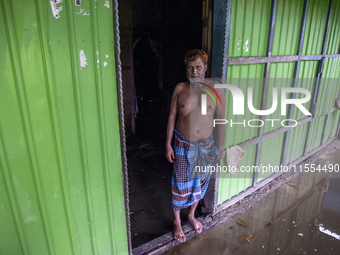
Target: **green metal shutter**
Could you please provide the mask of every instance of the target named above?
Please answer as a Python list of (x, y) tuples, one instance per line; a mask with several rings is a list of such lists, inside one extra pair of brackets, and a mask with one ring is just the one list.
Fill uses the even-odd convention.
[[(301, 161), (332, 141), (339, 131), (339, 113), (334, 106), (335, 98), (339, 97), (340, 89), (339, 83), (340, 35), (340, 2), (332, 0), (301, 0), (297, 1), (289, 0), (215, 0), (212, 51), (212, 75), (226, 78), (228, 84), (237, 85), (245, 95), (248, 86), (247, 81), (256, 77), (258, 83), (250, 82), (255, 88), (253, 98), (255, 109), (268, 109), (272, 103), (271, 93), (273, 87), (295, 87), (308, 89), (312, 94), (312, 99), (304, 106), (314, 115), (308, 118), (294, 107), (289, 107), (287, 119), (294, 119), (299, 122), (298, 126), (287, 130), (268, 125), (261, 128), (239, 127), (226, 126), (226, 146), (231, 146), (237, 144), (245, 150), (245, 156), (241, 162), (241, 166), (251, 166), (270, 165), (279, 166)], [(215, 188), (218, 195), (217, 204), (222, 205), (219, 210), (249, 194), (269, 181), (269, 174), (250, 174), (241, 178), (220, 178)], [(233, 116), (232, 109), (232, 94), (227, 92), (226, 119), (233, 119), (233, 122), (263, 118), (246, 111), (244, 116)], [(272, 119), (282, 119), (279, 110), (265, 118)], [(280, 78), (285, 78), (286, 84), (280, 84)], [(224, 25), (224, 34), (222, 34), (222, 25)], [(312, 103), (315, 95), (315, 104)]]
[(38, 0), (20, 1), (0, 0), (0, 124), (0, 254), (10, 255), (25, 254), (43, 255), (48, 254), (128, 254), (128, 246), (124, 203), (116, 76), (113, 23), (113, 7), (111, 1), (60, 1), (42, 1)]

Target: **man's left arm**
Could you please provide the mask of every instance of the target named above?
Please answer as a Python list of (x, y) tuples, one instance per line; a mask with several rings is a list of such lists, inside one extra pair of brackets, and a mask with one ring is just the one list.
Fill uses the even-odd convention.
[[(225, 119), (226, 97), (226, 93), (225, 89), (221, 88), (215, 90), (217, 91), (217, 92), (220, 97), (222, 104), (222, 106), (219, 101), (219, 99), (217, 104), (216, 115), (217, 119)], [(220, 160), (223, 156), (223, 154), (225, 147), (225, 137), (226, 125), (221, 124), (217, 124), (219, 125), (216, 125), (218, 137), (218, 144), (219, 158)]]

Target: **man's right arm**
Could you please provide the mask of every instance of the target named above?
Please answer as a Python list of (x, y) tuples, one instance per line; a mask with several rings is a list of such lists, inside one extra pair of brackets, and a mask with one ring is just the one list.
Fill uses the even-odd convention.
[(169, 118), (168, 119), (167, 129), (166, 142), (166, 156), (169, 162), (173, 164), (174, 156), (174, 152), (171, 143), (175, 127), (176, 118), (177, 114), (177, 104), (178, 96), (183, 86), (181, 83), (177, 84), (174, 90), (171, 101)]

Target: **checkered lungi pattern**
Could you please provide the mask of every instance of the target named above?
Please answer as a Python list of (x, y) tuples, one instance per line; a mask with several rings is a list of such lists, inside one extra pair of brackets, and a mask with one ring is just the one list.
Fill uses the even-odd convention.
[(195, 166), (200, 166), (202, 170), (205, 167), (214, 165), (215, 167), (218, 162), (218, 150), (216, 146), (214, 146), (214, 141), (213, 134), (207, 139), (200, 140), (194, 143), (192, 143), (179, 133), (179, 131), (175, 129), (175, 142), (174, 151), (175, 157), (172, 174), (172, 181), (171, 185), (172, 193), (172, 207), (175, 212), (191, 205), (197, 201), (201, 200), (204, 196), (208, 186), (210, 178), (210, 172), (208, 171), (199, 173), (195, 172)]

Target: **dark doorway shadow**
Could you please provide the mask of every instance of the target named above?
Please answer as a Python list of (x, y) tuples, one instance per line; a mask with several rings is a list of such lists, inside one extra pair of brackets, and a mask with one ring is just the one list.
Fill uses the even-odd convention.
[[(131, 5), (133, 30), (132, 35), (134, 88), (130, 92), (135, 94), (136, 111), (135, 118), (135, 134), (127, 135), (127, 154), (129, 178), (129, 190), (132, 248), (137, 247), (172, 230), (173, 222), (173, 212), (171, 206), (171, 178), (172, 166), (165, 157), (165, 144), (166, 128), (172, 92), (177, 83), (186, 80), (186, 71), (184, 63), (184, 55), (190, 49), (202, 47), (202, 1), (184, 0), (169, 1), (165, 0), (132, 0)], [(187, 211), (183, 211), (183, 216), (187, 215)], [(184, 216), (183, 223), (188, 219)]]

